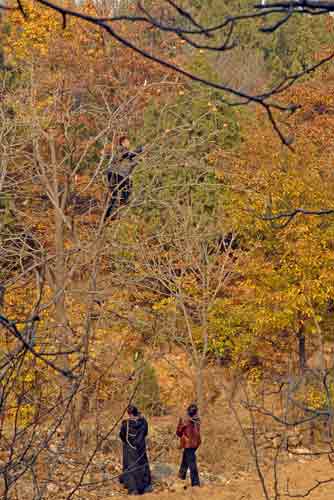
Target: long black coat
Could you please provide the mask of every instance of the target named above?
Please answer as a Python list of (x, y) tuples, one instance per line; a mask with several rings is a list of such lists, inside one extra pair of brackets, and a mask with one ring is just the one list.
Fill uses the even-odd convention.
[(130, 418), (122, 422), (120, 433), (120, 437), (123, 443), (123, 466), (122, 483), (128, 488), (129, 492), (136, 492), (143, 493), (146, 488), (151, 484), (151, 477), (148, 459), (146, 451), (146, 437), (148, 433), (148, 425), (146, 419), (141, 416), (134, 418)]
[(142, 150), (141, 146), (134, 151), (130, 151), (123, 147), (121, 147), (116, 158), (112, 158), (106, 173), (108, 182), (109, 189), (111, 193), (110, 203), (105, 216), (107, 220), (120, 205), (128, 203), (132, 190), (131, 174), (138, 163), (138, 155)]
[(113, 190), (124, 183), (128, 179), (129, 179), (133, 171), (138, 164), (138, 159), (139, 155), (143, 152), (143, 148), (141, 146), (133, 151), (131, 151), (123, 147), (120, 148), (116, 157), (111, 159), (106, 173), (107, 173), (108, 184), (110, 189)]

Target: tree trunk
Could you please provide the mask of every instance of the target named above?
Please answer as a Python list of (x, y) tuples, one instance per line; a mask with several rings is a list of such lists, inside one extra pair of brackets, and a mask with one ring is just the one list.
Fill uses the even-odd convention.
[(200, 413), (202, 413), (203, 409), (203, 371), (202, 366), (197, 366), (196, 369), (196, 400), (198, 408)]

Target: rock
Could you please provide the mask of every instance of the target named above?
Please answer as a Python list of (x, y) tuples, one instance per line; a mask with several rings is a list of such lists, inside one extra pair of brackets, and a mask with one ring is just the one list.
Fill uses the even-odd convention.
[(50, 483), (47, 486), (47, 490), (51, 493), (59, 492), (58, 491), (58, 486), (54, 484)]
[(299, 447), (301, 448), (296, 448), (294, 452), (295, 454), (304, 455), (308, 455), (312, 453), (310, 449)]
[(188, 484), (186, 482), (182, 481), (176, 481), (173, 485), (171, 489), (171, 491), (178, 492), (182, 492), (188, 489)]
[(153, 480), (158, 481), (164, 480), (172, 476), (178, 475), (177, 474), (178, 469), (175, 464), (161, 463), (155, 463), (152, 467), (152, 476)]
[(265, 438), (269, 440), (273, 440), (281, 436), (280, 435), (280, 434), (276, 432), (269, 432), (265, 434)]
[(278, 448), (282, 445), (281, 444), (282, 441), (280, 436), (275, 437), (272, 441), (273, 446), (274, 448)]
[(293, 452), (291, 454), (294, 459), (299, 458), (299, 462), (301, 460), (311, 460), (318, 457), (316, 455), (312, 455), (312, 451), (310, 449), (299, 447), (301, 448), (295, 448)]
[(290, 447), (295, 447), (300, 446), (301, 442), (300, 436), (296, 435), (295, 435), (288, 437), (288, 443)]
[(219, 483), (220, 482), (222, 483), (220, 484), (227, 485), (231, 482), (231, 479), (223, 478), (225, 477), (220, 477), (219, 479)]

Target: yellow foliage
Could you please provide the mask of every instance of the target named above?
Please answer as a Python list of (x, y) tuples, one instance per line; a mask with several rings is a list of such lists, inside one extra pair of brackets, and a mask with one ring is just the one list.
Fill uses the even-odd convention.
[(169, 298), (164, 298), (157, 302), (152, 305), (152, 310), (159, 312), (174, 312), (176, 311), (176, 307), (175, 300), (173, 297), (167, 297)]
[(22, 5), (27, 16), (25, 20), (20, 11), (11, 11), (9, 15), (9, 20), (12, 26), (7, 42), (7, 51), (15, 60), (24, 60), (30, 56), (35, 56), (46, 55), (50, 46), (50, 42), (54, 37), (56, 33), (60, 31), (62, 27), (61, 23), (61, 19), (59, 15), (35, 2), (23, 0)]
[[(68, 18), (65, 30), (64, 28), (62, 16), (53, 10), (31, 0), (24, 0), (21, 2), (27, 18), (23, 17), (20, 11), (9, 11), (8, 18), (11, 25), (11, 30), (5, 41), (6, 52), (10, 59), (21, 62), (31, 62), (43, 56), (57, 56), (56, 49), (58, 46), (61, 62), (65, 62), (66, 58), (72, 59), (78, 50), (87, 57), (94, 58), (101, 53), (101, 32), (92, 28), (86, 29), (78, 19)], [(92, 5), (86, 5), (83, 11), (94, 16), (96, 8)]]

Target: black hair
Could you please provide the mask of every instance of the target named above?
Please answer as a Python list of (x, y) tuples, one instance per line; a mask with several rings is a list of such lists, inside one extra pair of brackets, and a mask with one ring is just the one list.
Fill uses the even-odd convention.
[(190, 417), (194, 417), (198, 412), (198, 408), (196, 404), (192, 404), (187, 408), (187, 412), (189, 416)]
[(127, 408), (127, 413), (130, 415), (135, 416), (135, 417), (139, 415), (139, 411), (137, 407), (133, 405), (129, 405)]

